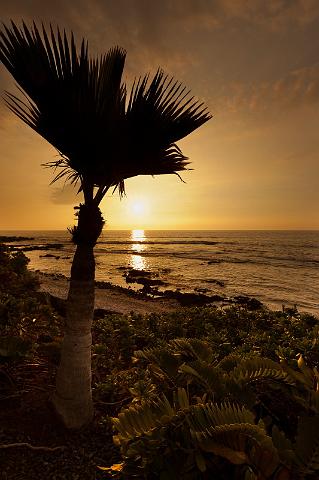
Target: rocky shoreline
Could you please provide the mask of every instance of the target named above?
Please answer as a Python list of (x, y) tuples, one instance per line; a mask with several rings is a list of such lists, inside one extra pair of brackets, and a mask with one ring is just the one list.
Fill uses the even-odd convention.
[[(150, 289), (142, 289), (138, 291), (114, 285), (108, 282), (96, 281), (95, 300), (95, 316), (98, 317), (107, 313), (118, 313), (127, 314), (133, 311), (142, 314), (174, 311), (182, 307), (191, 306), (214, 305), (218, 306), (237, 305), (245, 306), (251, 309), (258, 309), (263, 307), (262, 303), (253, 298), (242, 296), (237, 296), (233, 298), (229, 298), (218, 294), (210, 296), (200, 292), (188, 293), (184, 293), (177, 290), (165, 290), (161, 292)], [(40, 283), (40, 290), (49, 296), (48, 298), (55, 308), (63, 314), (65, 307), (65, 301), (67, 297), (69, 280), (67, 277), (61, 274), (50, 274), (37, 271), (37, 273)]]

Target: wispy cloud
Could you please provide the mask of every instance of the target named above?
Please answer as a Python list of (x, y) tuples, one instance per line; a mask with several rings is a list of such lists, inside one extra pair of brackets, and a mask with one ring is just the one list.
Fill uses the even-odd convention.
[(296, 107), (315, 104), (319, 102), (319, 63), (311, 66), (291, 71), (288, 74), (273, 81), (264, 81), (257, 83), (231, 82), (223, 88), (220, 96), (216, 100), (216, 108), (221, 111), (227, 111), (233, 113), (247, 112), (260, 113), (275, 109), (284, 110)]

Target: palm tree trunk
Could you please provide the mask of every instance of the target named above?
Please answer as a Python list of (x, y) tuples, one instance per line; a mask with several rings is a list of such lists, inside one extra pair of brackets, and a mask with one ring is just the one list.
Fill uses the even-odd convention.
[(71, 277), (67, 303), (65, 334), (62, 344), (61, 359), (57, 374), (56, 389), (53, 399), (53, 404), (58, 415), (67, 428), (79, 428), (88, 423), (93, 417), (93, 409), (91, 383), (91, 350), (92, 340), (91, 331), (94, 309), (94, 289), (95, 263), (93, 249), (103, 226), (103, 220), (99, 209), (95, 206), (80, 205), (78, 225), (73, 231), (73, 239), (77, 245), (71, 269)]

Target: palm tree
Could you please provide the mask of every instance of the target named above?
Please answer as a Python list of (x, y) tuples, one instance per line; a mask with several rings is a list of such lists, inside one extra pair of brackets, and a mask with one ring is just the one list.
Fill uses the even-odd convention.
[(52, 30), (38, 29), (35, 23), (29, 27), (23, 22), (20, 28), (12, 21), (10, 26), (4, 26), (0, 36), (0, 59), (17, 82), (23, 99), (6, 92), (5, 99), (8, 107), (22, 120), (58, 150), (60, 159), (45, 164), (55, 168), (54, 181), (63, 178), (72, 183), (78, 183), (83, 199), (78, 208), (78, 222), (71, 232), (76, 248), (71, 270), (71, 278), (68, 296), (65, 332), (53, 403), (57, 412), (67, 427), (77, 428), (91, 420), (93, 413), (91, 386), (91, 329), (94, 307), (94, 286), (95, 264), (93, 250), (104, 224), (99, 205), (108, 189), (118, 189), (121, 196), (125, 191), (124, 180), (139, 175), (175, 174), (186, 169), (189, 162), (175, 143), (212, 118), (203, 104), (196, 101), (182, 85), (159, 70), (151, 79), (147, 75), (135, 81), (129, 93), (122, 81), (126, 52), (118, 47), (110, 49), (107, 54), (97, 58), (89, 58), (87, 43), (82, 39), (81, 49), (77, 49), (73, 35), (68, 36)]

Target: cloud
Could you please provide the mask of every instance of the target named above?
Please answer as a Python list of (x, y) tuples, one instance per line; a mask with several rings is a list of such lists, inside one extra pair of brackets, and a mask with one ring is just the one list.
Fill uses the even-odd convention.
[[(116, 43), (127, 49), (128, 54), (124, 80), (130, 82), (134, 76), (142, 75), (149, 71), (153, 72), (160, 66), (193, 88), (215, 112), (263, 112), (275, 108), (285, 108), (317, 102), (319, 94), (318, 75), (318, 65), (314, 64), (315, 50), (314, 36), (307, 36), (306, 27), (319, 19), (319, 0), (270, 0), (258, 2), (252, 0), (164, 0), (160, 2), (121, 0), (92, 0), (88, 2), (81, 0), (46, 2), (42, 0), (4, 0), (1, 5), (2, 17), (6, 22), (10, 17), (19, 22), (22, 16), (28, 23), (33, 19), (63, 26), (74, 31), (79, 41), (83, 35), (89, 39), (91, 51), (101, 53)], [(4, 77), (0, 70), (0, 89), (7, 88), (9, 76)], [(302, 55), (308, 55), (306, 61), (311, 67), (302, 65)], [(295, 49), (298, 62), (291, 58), (291, 51)], [(279, 44), (283, 38), (286, 42), (286, 47)], [(256, 45), (251, 45), (252, 39), (256, 39)], [(12, 83), (10, 78), (10, 92)]]
[[(263, 81), (258, 83), (238, 82), (231, 82), (224, 87), (219, 98), (216, 98), (215, 106), (218, 111), (226, 111), (232, 113), (239, 113), (244, 111), (255, 113), (260, 113), (272, 110), (285, 110), (296, 107), (315, 104), (319, 102), (319, 63), (314, 65), (294, 70), (290, 72), (286, 75), (273, 81)], [(210, 103), (214, 103), (213, 99)]]
[(285, 29), (289, 26), (294, 25), (297, 27), (301, 27), (314, 21), (319, 18), (319, 4), (317, 0), (269, 0), (265, 1), (247, 0), (244, 2), (241, 0), (222, 0), (221, 3), (225, 15), (228, 19), (232, 19), (236, 18), (272, 30), (280, 30)]
[(134, 54), (134, 63), (153, 67), (153, 63), (162, 62), (169, 65), (177, 61), (181, 65), (183, 55), (186, 63), (191, 57), (193, 39), (186, 37), (197, 32), (200, 36), (205, 31), (218, 31), (230, 28), (241, 29), (244, 24), (258, 28), (262, 27), (269, 30), (285, 28), (289, 25), (301, 27), (314, 21), (319, 18), (319, 4), (317, 0), (270, 0), (258, 2), (254, 0), (177, 0), (164, 0), (157, 2), (146, 0), (92, 0), (88, 2), (81, 0), (56, 0), (52, 2), (40, 0), (2, 0), (1, 5), (1, 17), (5, 23), (11, 18), (18, 22), (23, 18), (27, 23), (32, 20), (50, 22), (73, 29), (79, 37), (83, 35), (89, 38), (93, 50), (104, 51), (116, 42)]

